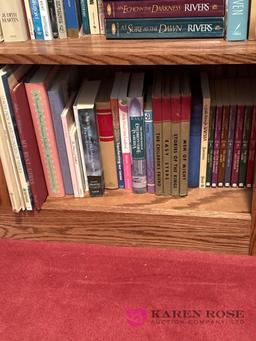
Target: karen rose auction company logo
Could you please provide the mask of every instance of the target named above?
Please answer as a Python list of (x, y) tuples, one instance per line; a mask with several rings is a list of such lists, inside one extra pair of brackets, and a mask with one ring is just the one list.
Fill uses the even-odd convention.
[(164, 310), (158, 309), (148, 310), (144, 308), (133, 308), (127, 310), (127, 322), (130, 327), (142, 327), (147, 322), (149, 322), (156, 325), (159, 324), (165, 325), (170, 324), (196, 325), (215, 324), (219, 324), (219, 325), (228, 323), (237, 324), (245, 324), (245, 311), (237, 309), (225, 310)]

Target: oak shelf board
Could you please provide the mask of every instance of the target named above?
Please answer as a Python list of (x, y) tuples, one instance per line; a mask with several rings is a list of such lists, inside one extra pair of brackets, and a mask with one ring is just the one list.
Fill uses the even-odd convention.
[(173, 65), (224, 64), (252, 64), (256, 63), (256, 43), (252, 41), (236, 42), (228, 42), (222, 39), (185, 39), (173, 40), (169, 39), (139, 40), (108, 40), (102, 35), (96, 36), (88, 36), (77, 39), (68, 39), (48, 41), (30, 41), (19, 43), (0, 43), (0, 63), (5, 64), (52, 64), (85, 65)]
[(74, 199), (72, 196), (63, 198), (49, 198), (44, 205), (42, 209), (61, 211), (59, 210), (111, 213), (122, 213), (134, 215), (148, 215), (185, 216), (188, 220), (192, 217), (202, 217), (230, 219), (238, 219), (251, 221), (251, 213), (252, 191), (249, 189), (216, 188), (197, 189), (189, 189), (189, 195), (185, 197), (158, 196), (148, 193), (140, 195), (134, 194), (130, 191), (124, 190), (108, 190), (103, 197), (90, 198), (90, 197)]

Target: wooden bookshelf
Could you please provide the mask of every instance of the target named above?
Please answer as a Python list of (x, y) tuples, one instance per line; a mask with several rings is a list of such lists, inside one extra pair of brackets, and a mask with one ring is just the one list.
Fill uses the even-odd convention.
[[(0, 238), (82, 242), (109, 245), (134, 246), (147, 246), (197, 250), (239, 254), (256, 254), (256, 198), (253, 191), (241, 189), (218, 189), (193, 189), (186, 198), (176, 198), (151, 195), (152, 194), (136, 195), (126, 191), (107, 191), (105, 197), (77, 199), (69, 197), (58, 199), (49, 199), (40, 212), (26, 212), (19, 214), (13, 214), (9, 208), (0, 206)], [(107, 65), (181, 65), (220, 64), (256, 64), (256, 42), (237, 42), (230, 43), (223, 40), (158, 40), (108, 41), (102, 36), (90, 36), (82, 39), (35, 42), (29, 41), (25, 43), (0, 44), (0, 64), (40, 64)]]

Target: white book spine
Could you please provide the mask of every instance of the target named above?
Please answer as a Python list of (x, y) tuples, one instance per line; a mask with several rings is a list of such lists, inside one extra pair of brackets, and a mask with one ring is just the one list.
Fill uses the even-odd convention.
[(25, 206), (22, 194), (18, 176), (15, 161), (13, 155), (11, 146), (3, 114), (1, 107), (0, 108), (0, 156), (5, 177), (10, 199), (12, 206), (13, 211), (18, 212), (25, 209)]
[(82, 162), (82, 166), (84, 178), (85, 186), (85, 190), (88, 191), (89, 189), (87, 175), (85, 160), (85, 158), (83, 146), (81, 133), (80, 122), (79, 123), (78, 109), (76, 105), (74, 105), (73, 109), (76, 126), (77, 130), (77, 134), (79, 143), (79, 148)]
[(90, 31), (92, 35), (99, 34), (100, 34), (100, 28), (98, 11), (98, 7), (97, 0), (87, 0), (88, 8), (89, 21), (90, 27)]
[(51, 40), (53, 39), (53, 35), (52, 31), (50, 18), (48, 4), (47, 5), (47, 0), (39, 0), (39, 6), (42, 23), (44, 36), (44, 40)]
[(9, 106), (4, 87), (2, 76), (2, 74), (1, 73), (0, 80), (0, 95), (3, 112), (8, 132), (15, 161), (17, 169), (19, 176), (21, 186), (24, 200), (25, 204), (27, 210), (31, 210), (33, 209), (30, 197), (30, 189), (28, 181), (26, 179), (25, 173), (24, 171), (20, 153), (16, 136), (13, 123)]
[(32, 40), (35, 40), (35, 36), (34, 27), (31, 11), (29, 0), (24, 0), (25, 9), (27, 18), (28, 24), (29, 29), (30, 37)]
[(97, 1), (98, 3), (98, 12), (99, 22), (100, 30), (100, 34), (105, 34), (105, 20), (104, 11), (103, 0), (99, 0)]
[(67, 33), (65, 15), (64, 8), (62, 0), (54, 0), (55, 11), (56, 11), (57, 24), (59, 36), (60, 39), (64, 39), (67, 38)]

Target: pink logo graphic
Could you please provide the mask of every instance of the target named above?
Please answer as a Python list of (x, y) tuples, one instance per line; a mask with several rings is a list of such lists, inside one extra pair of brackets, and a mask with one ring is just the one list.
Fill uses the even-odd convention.
[(129, 309), (127, 312), (127, 320), (128, 324), (132, 327), (139, 327), (143, 325), (147, 319), (147, 312), (145, 309), (141, 308), (136, 308), (138, 309)]

